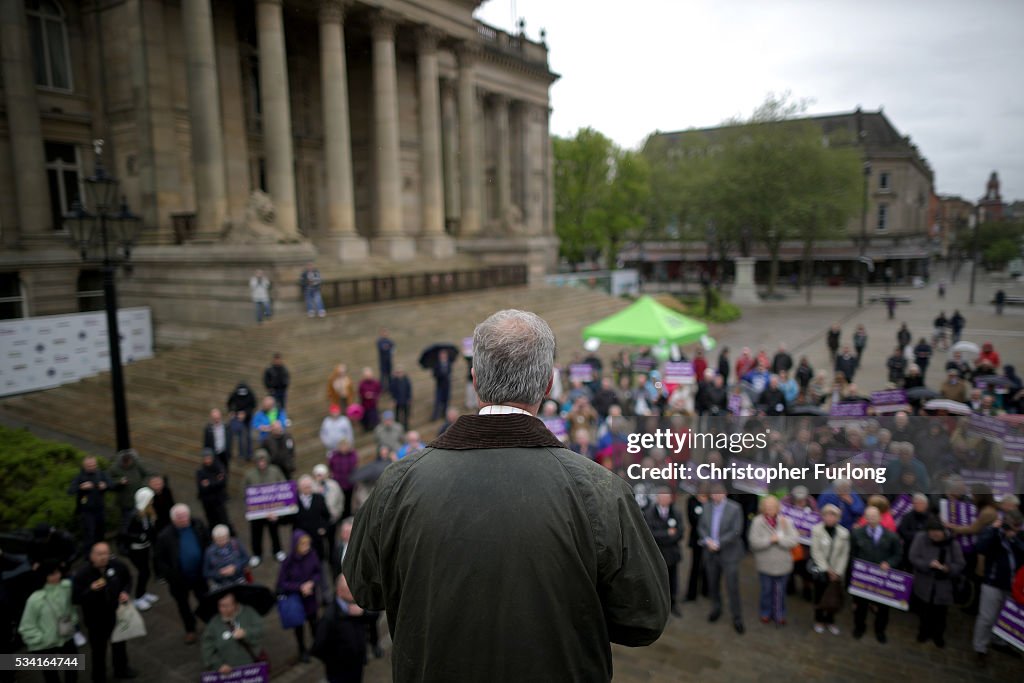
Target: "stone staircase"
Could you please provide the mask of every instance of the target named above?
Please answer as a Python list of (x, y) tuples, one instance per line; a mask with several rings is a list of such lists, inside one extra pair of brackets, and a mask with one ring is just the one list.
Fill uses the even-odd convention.
[[(597, 292), (571, 288), (520, 287), (371, 305), (331, 312), (323, 319), (274, 320), (259, 327), (223, 331), (212, 338), (160, 353), (156, 358), (126, 366), (125, 377), (132, 443), (146, 464), (169, 475), (183, 494), (189, 492), (198, 461), (202, 432), (210, 408), (222, 407), (238, 381), (243, 379), (262, 396), (262, 373), (275, 351), (281, 351), (292, 378), (287, 407), (301, 472), (309, 470), (325, 454), (317, 433), (327, 407), (326, 384), (334, 365), (345, 362), (354, 378), (364, 366), (377, 371), (376, 340), (379, 328), (387, 327), (396, 343), (395, 363), (405, 367), (413, 383), (412, 427), (421, 429), (426, 441), (434, 437), (439, 423), (428, 423), (433, 396), (433, 377), (416, 364), (421, 350), (433, 342), (449, 342), (459, 346), (461, 338), (471, 335), (475, 324), (499, 308), (516, 307), (536, 312), (550, 323), (558, 338), (560, 360), (565, 361), (581, 346), (580, 331), (584, 326), (623, 307), (625, 302)], [(0, 402), (0, 410), (13, 420), (70, 434), (114, 452), (114, 431), (108, 374), (51, 390), (13, 397)], [(466, 364), (459, 360), (453, 372), (452, 406), (462, 407)], [(365, 457), (372, 453), (372, 435), (359, 435), (356, 446)], [(233, 488), (238, 491), (243, 467), (232, 467)], [(381, 409), (391, 406), (386, 398)]]

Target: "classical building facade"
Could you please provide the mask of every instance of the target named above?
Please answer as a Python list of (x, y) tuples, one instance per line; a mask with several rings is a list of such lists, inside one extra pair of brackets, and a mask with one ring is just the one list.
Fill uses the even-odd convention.
[[(926, 271), (928, 258), (938, 250), (929, 209), (934, 179), (932, 169), (910, 138), (899, 133), (883, 112), (866, 112), (859, 109), (851, 112), (811, 117), (803, 119), (820, 127), (826, 144), (855, 145), (861, 150), (865, 161), (871, 164), (867, 181), (867, 211), (850, 218), (844, 230), (849, 239), (823, 242), (815, 247), (815, 275), (824, 279), (838, 281), (861, 272), (858, 262), (863, 221), (866, 217), (867, 255), (876, 263), (873, 278), (884, 278), (886, 271), (896, 278), (920, 274)], [(646, 271), (674, 277), (699, 277), (699, 270), (685, 267), (687, 262), (702, 262), (699, 268), (714, 267), (719, 258), (710, 256), (705, 243), (684, 244), (659, 242), (647, 244), (642, 250), (638, 245), (623, 254), (627, 261), (650, 260)], [(673, 149), (712, 151), (722, 127), (655, 134), (657, 148), (671, 155)], [(802, 243), (784, 242), (780, 251), (782, 276), (798, 272), (803, 256)], [(767, 251), (755, 245), (751, 255), (758, 260), (758, 273), (767, 272)]]
[(131, 278), (121, 282), (123, 304), (150, 304), (157, 322), (207, 324), (247, 320), (249, 311), (229, 303), (245, 301), (250, 270), (262, 266), (287, 292), (304, 261), (315, 258), (327, 276), (419, 267), (426, 263), (526, 263), (535, 277), (555, 264), (548, 92), (556, 76), (548, 68), (546, 44), (491, 28), (473, 19), (478, 0), (0, 0), (0, 274), (0, 301), (6, 314), (39, 315), (72, 311), (95, 304), (95, 278), (69, 246), (62, 216), (76, 200), (84, 200), (83, 184), (97, 160), (93, 140), (103, 140), (102, 162), (121, 182), (121, 193), (143, 223)]

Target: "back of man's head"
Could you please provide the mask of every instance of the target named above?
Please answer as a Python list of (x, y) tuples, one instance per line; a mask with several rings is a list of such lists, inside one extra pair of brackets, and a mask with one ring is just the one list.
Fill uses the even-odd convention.
[(532, 406), (541, 402), (550, 385), (554, 365), (555, 345), (554, 333), (545, 321), (533, 313), (512, 309), (506, 309), (495, 313), (476, 327), (473, 339), (474, 358), (473, 367), (478, 395), (481, 401), (492, 404), (518, 404)]

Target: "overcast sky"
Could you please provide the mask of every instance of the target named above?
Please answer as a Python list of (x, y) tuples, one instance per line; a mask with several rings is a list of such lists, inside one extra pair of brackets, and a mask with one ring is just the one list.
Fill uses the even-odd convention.
[(935, 171), (935, 192), (978, 199), (992, 170), (999, 172), (1004, 202), (1024, 197), (1024, 1), (1008, 0), (629, 0), (487, 0), (476, 15), (480, 20), (510, 31), (516, 15), (525, 18), (527, 36), (536, 41), (540, 28), (546, 28), (551, 69), (562, 76), (551, 89), (553, 134), (570, 135), (581, 127), (592, 126), (625, 147), (638, 147), (648, 133), (717, 125), (731, 116), (748, 116), (768, 93), (790, 91), (795, 99), (810, 99), (809, 114), (882, 109), (894, 126), (916, 143)]

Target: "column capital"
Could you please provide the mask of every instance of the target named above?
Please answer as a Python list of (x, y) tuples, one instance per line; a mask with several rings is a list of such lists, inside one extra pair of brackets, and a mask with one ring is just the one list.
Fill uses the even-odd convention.
[(397, 26), (401, 19), (401, 16), (394, 12), (383, 10), (376, 10), (370, 14), (369, 19), (373, 40), (386, 39), (394, 40), (395, 31)]
[(319, 5), (318, 16), (320, 23), (343, 23), (347, 11), (350, 3), (346, 0), (321, 0)]
[(417, 49), (419, 53), (431, 53), (437, 51), (438, 43), (447, 35), (442, 30), (430, 25), (422, 24), (417, 29), (416, 33), (417, 45)]
[(483, 53), (482, 48), (479, 43), (464, 40), (457, 44), (455, 51), (460, 68), (470, 68), (479, 60)]

